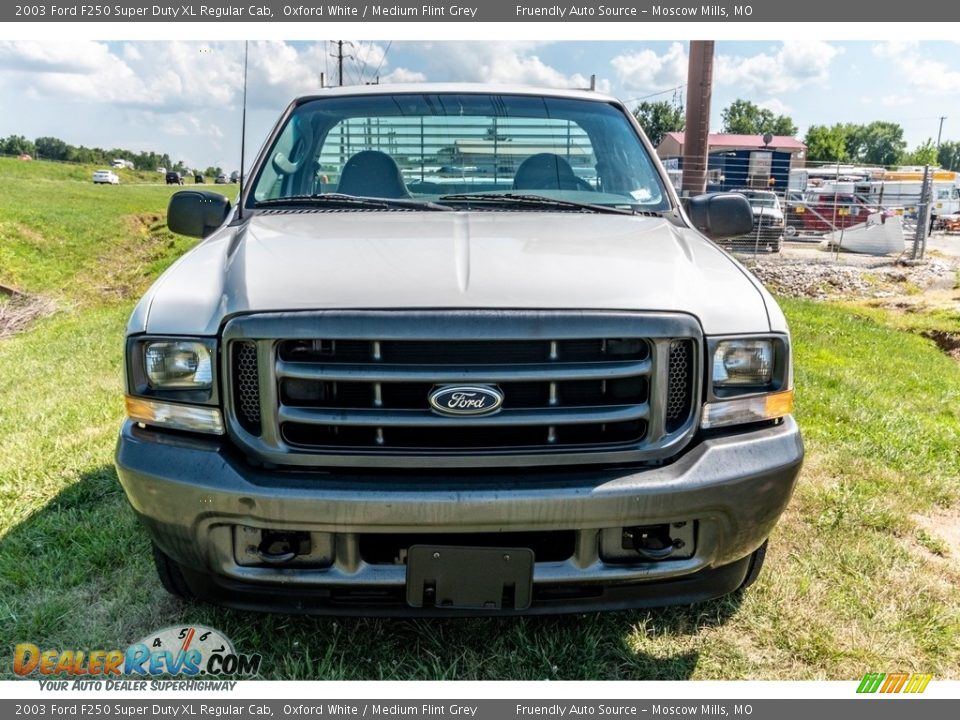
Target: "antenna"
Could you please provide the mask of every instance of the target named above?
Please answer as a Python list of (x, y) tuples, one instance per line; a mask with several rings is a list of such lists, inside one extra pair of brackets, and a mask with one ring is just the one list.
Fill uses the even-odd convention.
[(244, 160), (245, 154), (245, 136), (246, 116), (247, 94), (247, 78), (248, 56), (248, 41), (245, 40), (244, 64), (243, 87), (242, 118), (241, 141), (240, 169), (239, 186), (239, 198), (237, 218), (242, 220), (243, 214), (243, 195), (245, 172)]

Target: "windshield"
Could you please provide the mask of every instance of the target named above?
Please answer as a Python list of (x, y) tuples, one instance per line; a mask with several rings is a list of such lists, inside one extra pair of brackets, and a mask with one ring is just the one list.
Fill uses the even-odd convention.
[[(499, 206), (515, 203), (527, 209), (576, 210), (576, 204), (647, 211), (670, 210), (669, 199), (653, 163), (627, 117), (617, 107), (598, 101), (516, 95), (420, 93), (326, 98), (307, 101), (293, 111), (268, 152), (247, 201), (248, 207), (283, 204), (285, 199), (331, 201), (348, 196), (405, 201), (403, 207), (473, 206), (489, 197)], [(540, 205), (530, 204), (531, 195), (564, 202)]]

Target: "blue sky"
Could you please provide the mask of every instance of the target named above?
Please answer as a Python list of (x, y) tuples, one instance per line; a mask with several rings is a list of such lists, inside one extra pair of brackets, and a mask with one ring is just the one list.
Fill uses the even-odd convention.
[[(164, 151), (192, 166), (219, 165), (229, 170), (238, 167), (243, 44), (238, 42), (49, 42), (2, 40), (0, 52), (0, 135), (57, 136), (73, 144)], [(960, 140), (960, 42), (893, 42), (797, 40), (793, 41), (720, 41), (716, 43), (712, 131), (720, 131), (720, 111), (736, 98), (745, 98), (793, 118), (803, 135), (809, 125), (884, 120), (900, 122), (911, 147), (936, 136), (941, 114), (945, 116), (943, 139)], [(346, 83), (367, 82), (379, 73), (381, 81), (489, 81), (566, 87), (586, 85), (596, 73), (598, 88), (625, 100), (685, 98), (687, 41), (640, 42), (469, 42), (355, 41), (347, 46)], [(250, 43), (248, 146), (254, 151), (289, 98), (319, 88), (321, 71), (331, 84), (336, 73), (329, 43), (263, 41)]]

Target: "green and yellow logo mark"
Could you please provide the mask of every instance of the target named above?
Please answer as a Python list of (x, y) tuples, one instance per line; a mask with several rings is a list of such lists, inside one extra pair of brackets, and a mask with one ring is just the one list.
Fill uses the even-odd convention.
[(861, 693), (923, 693), (932, 678), (932, 674), (906, 673), (866, 673), (863, 678), (856, 692)]

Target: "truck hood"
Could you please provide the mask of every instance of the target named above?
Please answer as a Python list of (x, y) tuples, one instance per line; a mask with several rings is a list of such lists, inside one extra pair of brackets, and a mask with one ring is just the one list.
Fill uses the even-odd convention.
[(697, 233), (656, 217), (563, 213), (497, 212), (314, 212), (258, 213), (243, 225), (226, 227), (185, 255), (156, 282), (131, 317), (130, 333), (215, 335), (226, 318), (248, 312), (311, 309), (490, 308), (543, 309), (589, 309), (685, 312), (697, 317), (708, 334), (768, 331), (770, 327), (766, 304), (771, 301), (755, 279), (725, 253)]

